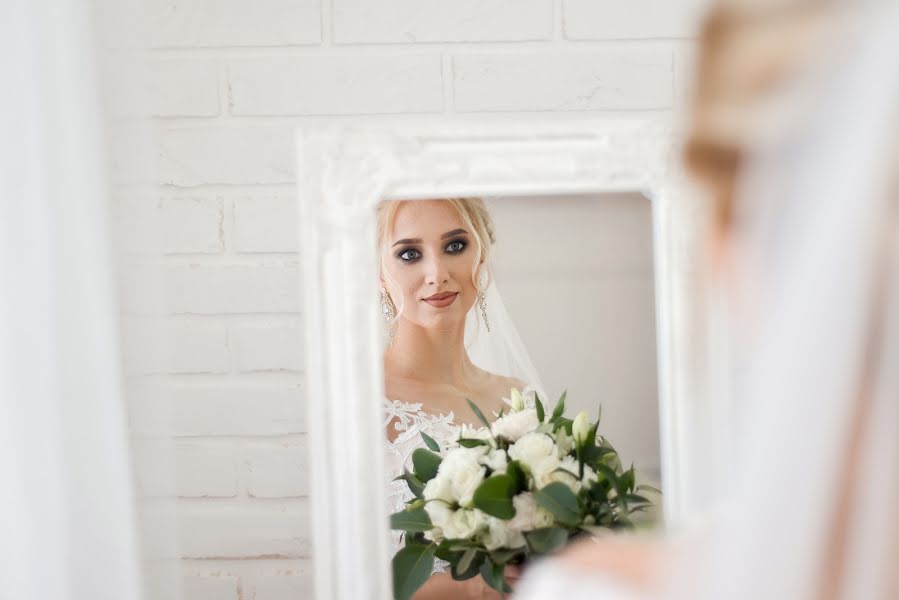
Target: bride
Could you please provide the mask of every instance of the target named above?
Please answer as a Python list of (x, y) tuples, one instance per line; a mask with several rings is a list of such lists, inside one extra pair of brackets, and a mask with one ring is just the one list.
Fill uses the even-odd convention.
[[(387, 440), (388, 503), (392, 513), (403, 509), (410, 496), (405, 483), (391, 481), (407, 468), (411, 469), (411, 453), (424, 445), (420, 433), (425, 432), (442, 445), (456, 437), (462, 426), (480, 427), (466, 400), (470, 399), (488, 415), (499, 412), (511, 388), (525, 389), (522, 377), (537, 385), (532, 368), (508, 320), (492, 281), (490, 261), (495, 229), (483, 200), (476, 198), (383, 202), (378, 211), (378, 228), (381, 263), (381, 301), (389, 342), (383, 358), (387, 398), (384, 402)], [(429, 581), (413, 596), (417, 600), (449, 598), (500, 598), (499, 594), (485, 585), (481, 577), (457, 582), (438, 565)], [(506, 578), (514, 579), (517, 573), (509, 567)], [(399, 538), (393, 539), (398, 550)]]

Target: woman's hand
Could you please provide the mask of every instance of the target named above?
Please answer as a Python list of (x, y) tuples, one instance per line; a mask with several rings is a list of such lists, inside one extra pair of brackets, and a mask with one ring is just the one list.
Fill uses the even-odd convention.
[[(472, 600), (500, 600), (509, 596), (504, 595), (487, 585), (483, 578), (479, 576), (465, 581), (470, 584), (468, 599)], [(516, 565), (506, 565), (504, 571), (504, 577), (508, 586), (514, 590), (521, 577), (522, 571), (521, 567)]]

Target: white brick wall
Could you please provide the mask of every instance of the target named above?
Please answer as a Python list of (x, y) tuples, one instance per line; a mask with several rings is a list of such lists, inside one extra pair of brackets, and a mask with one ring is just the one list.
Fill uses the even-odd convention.
[[(115, 82), (107, 93), (117, 115), (153, 114), (149, 132), (130, 120), (119, 120), (112, 130), (113, 175), (120, 184), (115, 225), (121, 251), (145, 253), (121, 267), (126, 375), (137, 477), (154, 551), (170, 568), (147, 572), (151, 591), (181, 587), (185, 600), (299, 600), (312, 590), (306, 442), (298, 241), (296, 225), (294, 132), (299, 125), (342, 117), (365, 123), (413, 114), (570, 114), (615, 115), (633, 110), (665, 113), (682, 107), (697, 17), (706, 0), (379, 0), (134, 0), (147, 31), (149, 49), (142, 53), (144, 82), (133, 90)], [(150, 169), (154, 185), (131, 185)], [(105, 37), (131, 43), (120, 31), (109, 31)], [(175, 596), (159, 591), (152, 599)]]

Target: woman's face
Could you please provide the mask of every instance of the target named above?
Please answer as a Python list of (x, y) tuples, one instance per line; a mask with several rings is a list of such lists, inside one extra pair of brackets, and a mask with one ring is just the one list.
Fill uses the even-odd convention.
[(388, 234), (385, 253), (382, 257), (382, 267), (386, 276), (382, 276), (382, 282), (401, 313), (401, 318), (428, 329), (447, 330), (464, 325), (466, 316), (476, 300), (477, 290), (472, 279), (472, 273), (478, 253), (475, 238), (467, 229), (455, 208), (443, 200), (402, 202), (397, 209), (392, 230)]

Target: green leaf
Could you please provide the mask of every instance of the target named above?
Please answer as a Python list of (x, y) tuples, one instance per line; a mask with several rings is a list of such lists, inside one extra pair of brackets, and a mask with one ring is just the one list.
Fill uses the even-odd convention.
[(565, 545), (569, 536), (568, 531), (562, 528), (552, 527), (535, 529), (525, 535), (528, 545), (532, 551), (538, 554), (548, 554)]
[(422, 448), (418, 448), (413, 452), (412, 457), (413, 464), (416, 476), (424, 483), (430, 481), (437, 473), (442, 460), (440, 456), (428, 450)]
[(591, 448), (596, 448), (596, 436), (599, 423), (597, 421), (590, 429), (588, 433), (587, 438), (585, 442), (586, 447)]
[(536, 491), (534, 495), (538, 504), (553, 514), (557, 522), (564, 525), (575, 526), (580, 520), (580, 516), (577, 498), (570, 488), (562, 482), (554, 482)]
[(585, 456), (585, 460), (590, 464), (600, 460), (607, 455), (613, 455), (617, 453), (614, 449), (607, 447), (602, 447), (594, 446), (586, 448)]
[(643, 496), (638, 494), (624, 494), (620, 497), (626, 502), (632, 504), (638, 504), (642, 503), (647, 504), (652, 504), (651, 500), (650, 500)]
[(423, 497), (424, 484), (412, 473), (407, 470), (404, 470), (404, 474), (394, 479), (393, 481), (397, 481), (402, 480), (406, 482), (410, 490), (415, 496), (417, 498), (422, 499)]
[(520, 555), (524, 555), (524, 549), (522, 548), (509, 549), (503, 548), (494, 551), (490, 553), (491, 560), (495, 563), (507, 564), (513, 559)]
[(480, 573), (487, 585), (496, 590), (502, 594), (510, 593), (514, 590), (505, 582), (504, 575), (504, 565), (495, 563), (491, 559), (486, 559), (480, 569)]
[(567, 396), (567, 390), (562, 393), (562, 394), (553, 412), (550, 420), (555, 421), (563, 415), (565, 407), (565, 400)]
[(477, 553), (474, 559), (468, 569), (464, 571), (459, 570), (451, 561), (450, 572), (453, 579), (457, 581), (463, 581), (477, 576), (485, 559), (485, 555), (482, 553)]
[(544, 420), (545, 416), (545, 411), (542, 403), (538, 395), (535, 392), (535, 404), (538, 420), (541, 424)]
[(425, 583), (432, 573), (434, 561), (434, 545), (427, 545), (414, 544), (408, 545), (397, 552), (392, 561), (394, 596), (395, 600), (409, 600), (418, 589)]
[(618, 475), (615, 473), (614, 469), (603, 463), (598, 463), (594, 465), (600, 480), (604, 478), (607, 479), (619, 494), (623, 493)]
[(486, 445), (490, 445), (487, 440), (477, 439), (468, 439), (460, 438), (458, 441), (459, 445), (464, 447), (469, 448)]
[(620, 491), (626, 491), (633, 490), (635, 483), (635, 474), (633, 464), (632, 464), (629, 470), (624, 473), (620, 478), (622, 487), (623, 489)]
[(483, 425), (489, 429), (490, 429), (490, 424), (480, 409), (470, 399), (466, 399), (469, 405)]
[(637, 491), (647, 490), (660, 495), (662, 494), (662, 491), (655, 487), (647, 484), (641, 484), (636, 487)]
[(453, 565), (453, 569), (457, 574), (462, 575), (471, 570), (471, 566), (475, 559), (478, 555), (478, 551), (473, 548), (470, 548), (464, 552), (457, 565)]
[(441, 449), (439, 445), (432, 437), (425, 433), (426, 432), (421, 431), (420, 434), (426, 445), (429, 449), (435, 452), (440, 453)]
[(528, 485), (527, 477), (521, 464), (517, 461), (510, 461), (507, 466), (506, 473), (513, 481), (513, 495), (525, 491), (527, 491)]
[(437, 547), (435, 550), (435, 556), (441, 560), (450, 561), (457, 559), (459, 553), (452, 551), (451, 546), (454, 540), (444, 539)]
[(411, 510), (406, 510), (395, 513), (390, 516), (391, 529), (415, 532), (423, 532), (428, 531), (434, 527), (428, 514), (422, 506)]
[(489, 477), (475, 490), (473, 497), (474, 506), (489, 515), (502, 519), (512, 519), (515, 515), (515, 510), (512, 500), (515, 490), (515, 481), (508, 475), (502, 474)]
[(553, 433), (560, 429), (564, 429), (568, 435), (572, 435), (573, 420), (564, 417), (560, 417), (554, 421), (553, 428)]

